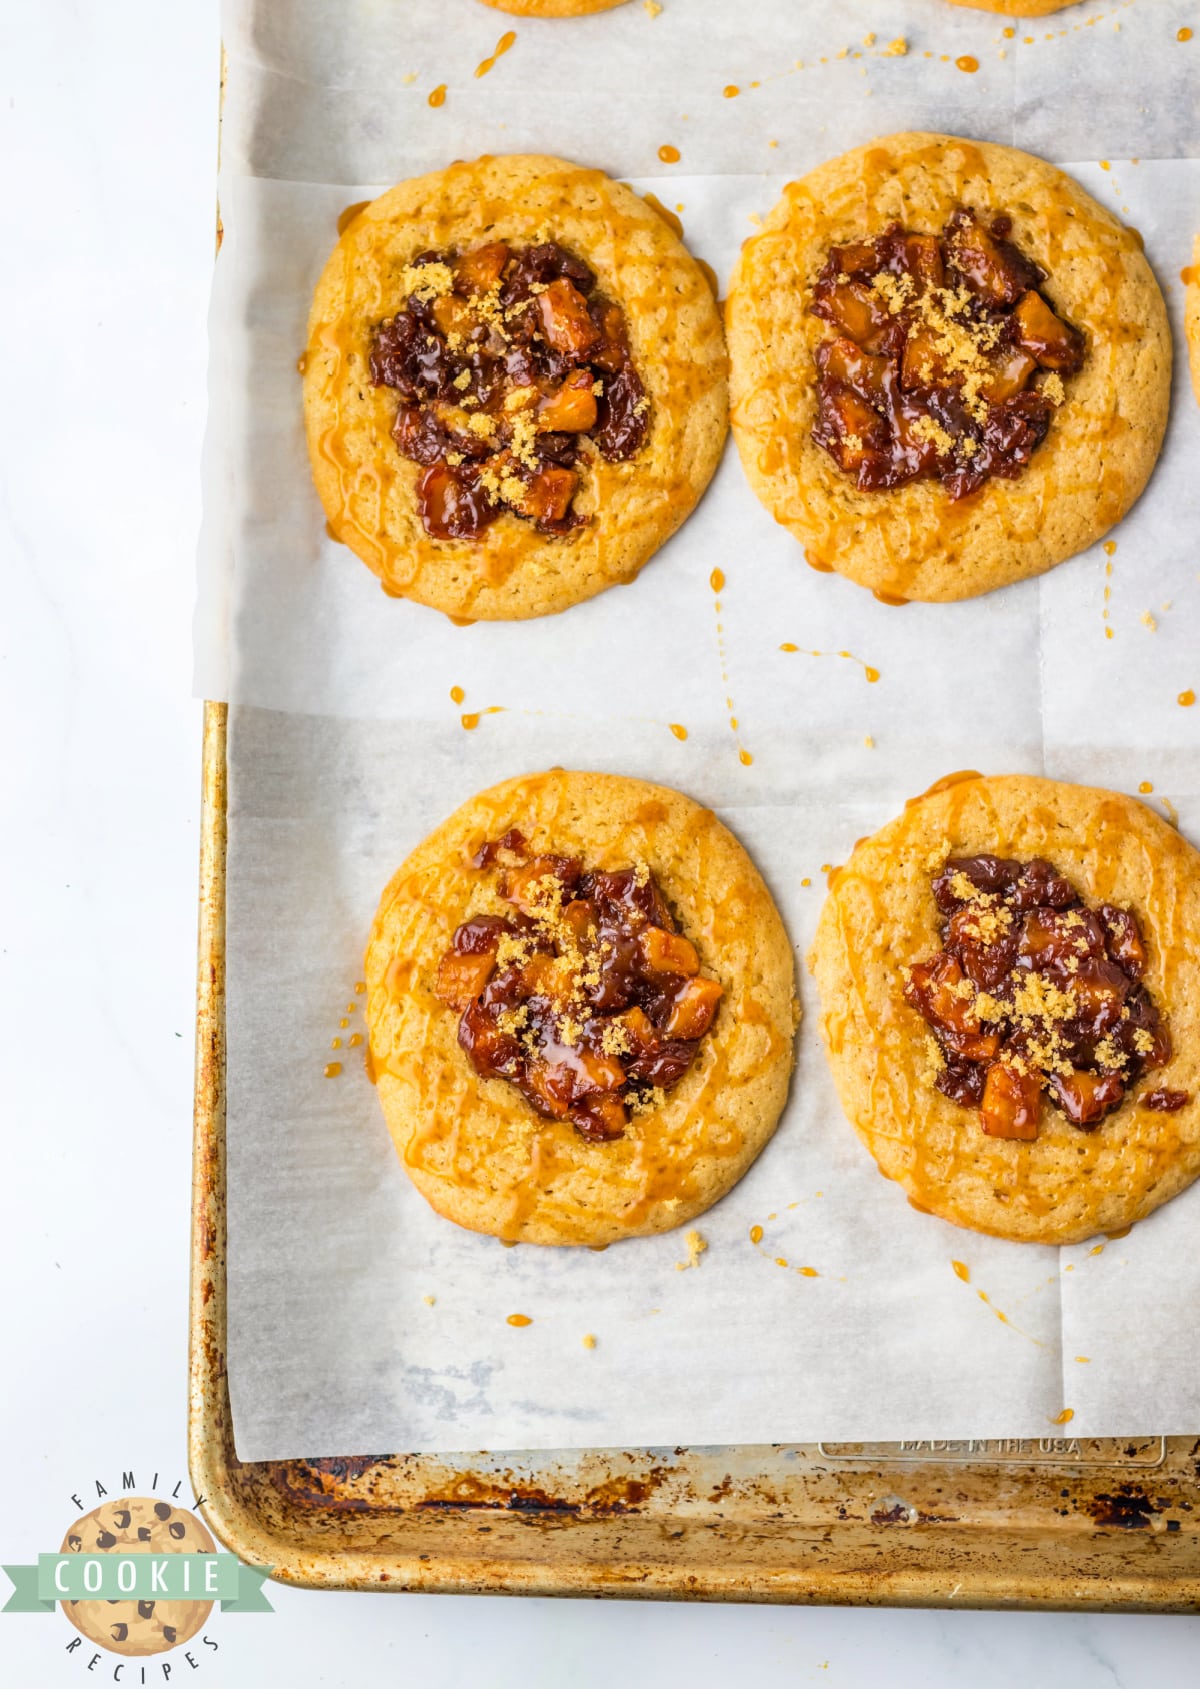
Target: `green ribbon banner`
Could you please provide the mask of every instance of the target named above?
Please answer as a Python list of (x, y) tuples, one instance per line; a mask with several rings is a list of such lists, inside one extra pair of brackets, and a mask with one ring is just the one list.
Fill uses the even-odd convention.
[(50, 1612), (62, 1600), (180, 1600), (219, 1601), (223, 1612), (273, 1612), (261, 1586), (272, 1568), (246, 1565), (234, 1555), (222, 1552), (163, 1554), (145, 1552), (97, 1554), (76, 1553), (40, 1554), (36, 1565), (3, 1565), (14, 1589), (2, 1612)]

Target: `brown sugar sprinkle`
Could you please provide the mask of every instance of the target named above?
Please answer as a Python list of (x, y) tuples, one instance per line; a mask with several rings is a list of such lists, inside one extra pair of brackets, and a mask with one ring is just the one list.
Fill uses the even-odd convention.
[(514, 1313), (507, 1316), (506, 1324), (518, 1328), (530, 1326), (533, 1322), (530, 1316), (520, 1313)]
[(680, 929), (646, 863), (610, 870), (586, 870), (580, 858), (534, 852), (517, 828), (483, 844), (470, 863), (479, 874), (494, 872), (496, 896), (511, 912), (478, 914), (460, 925), (439, 964), (434, 988), (439, 1000), (459, 1014), (458, 1043), (480, 1076), (510, 1082), (543, 1120), (567, 1122), (587, 1141), (602, 1142), (625, 1137), (631, 1116), (661, 1107), (667, 1093), (687, 1072), (718, 1011), (724, 988), (701, 972), (701, 955)]
[(879, 237), (834, 247), (815, 284), (810, 309), (835, 331), (816, 348), (818, 407), (812, 438), (863, 491), (887, 490), (919, 479), (939, 480), (955, 501), (971, 494), (992, 477), (1017, 478), (1048, 431), (1054, 411), (1066, 398), (1065, 380), (1084, 363), (1084, 338), (1058, 315), (1040, 290), (1048, 277), (1011, 242), (1012, 220), (1005, 214), (983, 221), (974, 211), (960, 206), (937, 235), (914, 233), (893, 222)]
[(595, 274), (587, 264), (553, 241), (520, 247), (494, 240), (468, 250), (428, 250), (399, 271), (400, 310), (374, 327), (369, 363), (372, 384), (393, 389), (398, 401), (392, 436), (399, 454), (422, 467), (416, 496), (424, 530), (436, 539), (475, 539), (503, 513), (529, 522), (546, 536), (566, 536), (590, 520), (572, 509), (588, 457), (595, 452), (609, 462), (628, 461), (640, 451), (650, 428), (650, 404), (630, 351), (624, 311), (598, 289)]
[[(1142, 981), (1149, 957), (1135, 913), (1112, 903), (1089, 909), (1069, 880), (1042, 858), (1024, 862), (985, 856), (947, 859), (931, 888), (944, 921), (941, 951), (905, 971), (903, 996), (930, 1026), (928, 1078), (950, 1100), (978, 1110), (983, 1132), (996, 1137), (1031, 1141), (1038, 1136), (1042, 1091), (1072, 1125), (1090, 1133), (1119, 1106), (1144, 1072), (1165, 1066), (1172, 1056), (1170, 1039), (1158, 1007)], [(1167, 1111), (1182, 1105), (1156, 1091), (1138, 1099), (1141, 1106)]]

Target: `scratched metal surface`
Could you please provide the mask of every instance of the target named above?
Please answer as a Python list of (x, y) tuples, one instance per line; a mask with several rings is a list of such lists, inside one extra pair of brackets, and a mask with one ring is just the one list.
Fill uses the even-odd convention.
[(213, 1531), (246, 1560), (273, 1566), (276, 1579), (309, 1587), (908, 1605), (1014, 1606), (1171, 1611), (1200, 1611), (1200, 1438), (994, 1440), (958, 1443), (781, 1445), (441, 1456), (355, 1452), (340, 1459), (247, 1464), (234, 1454), (225, 1371), (224, 1077), (225, 705), (205, 705), (190, 1333), (189, 1456), (192, 1480)]

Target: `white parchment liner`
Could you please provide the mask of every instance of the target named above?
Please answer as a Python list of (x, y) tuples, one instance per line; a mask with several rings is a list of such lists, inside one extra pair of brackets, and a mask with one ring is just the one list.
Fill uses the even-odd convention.
[[(1195, 632), (1200, 562), (1200, 420), (1183, 371), (1179, 275), (1200, 222), (1199, 44), (1178, 43), (1189, 0), (1097, 0), (1026, 25), (929, 1), (669, 0), (654, 18), (638, 3), (571, 24), (512, 21), (472, 0), (225, 0), (228, 75), (197, 638), (197, 691), (232, 700), (228, 935), (229, 1371), (238, 1455), (247, 1460), (368, 1451), (1193, 1431), (1200, 1422), (1200, 1371), (1190, 1334), (1200, 1275), (1194, 1238), (1200, 1191), (1189, 1192), (1120, 1241), (1056, 1251), (988, 1241), (914, 1212), (878, 1174), (839, 1112), (817, 1039), (815, 993), (802, 970), (803, 1025), (793, 1095), (776, 1137), (751, 1173), (700, 1225), (710, 1249), (692, 1270), (680, 1235), (589, 1251), (508, 1250), (437, 1220), (404, 1179), (355, 1047), (335, 1080), (322, 1077), (332, 1040), (362, 1028), (353, 988), (378, 890), (422, 834), (474, 791), (512, 773), (557, 763), (629, 772), (677, 786), (720, 811), (764, 869), (802, 960), (824, 890), (823, 868), (949, 769), (1026, 770), (1134, 791), (1146, 780), (1200, 838), (1196, 716), (1175, 698), (1200, 678)], [(343, 208), (400, 178), (484, 151), (548, 150), (601, 166), (680, 210), (687, 242), (726, 279), (740, 242), (791, 176), (874, 135), (912, 126), (1011, 142), (1056, 160), (1141, 231), (1174, 315), (1180, 358), (1167, 448), (1146, 496), (1112, 539), (1043, 578), (965, 605), (887, 609), (846, 581), (814, 574), (749, 493), (732, 447), (702, 508), (635, 583), (545, 622), (456, 628), (434, 612), (385, 598), (364, 566), (327, 539), (306, 466), (296, 371), (311, 291)], [(489, 74), (473, 75), (511, 21), (517, 41)], [(501, 705), (465, 733), (459, 715)], [(728, 578), (717, 609), (711, 570)], [(782, 654), (782, 641), (827, 655)]]

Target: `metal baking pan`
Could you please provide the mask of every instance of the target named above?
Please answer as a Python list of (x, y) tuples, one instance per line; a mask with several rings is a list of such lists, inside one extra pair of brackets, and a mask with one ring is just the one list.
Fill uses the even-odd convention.
[(225, 1072), (226, 706), (205, 705), (190, 1317), (189, 1460), (192, 1483), (213, 1531), (247, 1562), (270, 1565), (275, 1579), (308, 1587), (857, 1604), (1200, 1611), (1200, 1436), (1120, 1440), (1058, 1437), (949, 1443), (787, 1445), (444, 1455), (348, 1453), (344, 1458), (244, 1464), (235, 1454), (226, 1375)]

